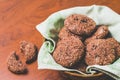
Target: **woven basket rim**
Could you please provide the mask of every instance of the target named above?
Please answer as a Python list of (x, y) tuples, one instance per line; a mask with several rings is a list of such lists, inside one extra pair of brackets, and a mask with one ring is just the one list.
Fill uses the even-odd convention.
[(72, 76), (79, 77), (87, 77), (85, 78), (91, 77), (95, 77), (102, 76), (104, 74), (100, 72), (97, 72), (99, 73), (85, 75), (78, 73), (66, 71), (62, 71), (66, 74), (68, 74)]

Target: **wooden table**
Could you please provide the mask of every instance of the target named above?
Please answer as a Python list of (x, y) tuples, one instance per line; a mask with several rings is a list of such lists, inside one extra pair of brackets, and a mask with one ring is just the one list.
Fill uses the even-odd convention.
[(43, 42), (43, 38), (40, 33), (36, 30), (35, 26), (44, 20), (51, 14), (59, 10), (76, 6), (86, 6), (95, 4), (100, 5), (105, 5), (111, 8), (116, 12), (119, 14), (120, 14), (120, 0), (0, 0), (0, 80), (68, 80), (61, 77), (61, 76), (59, 72), (50, 70), (38, 70), (37, 67), (37, 61), (34, 62), (34, 63), (27, 65), (27, 67), (29, 71), (27, 74), (19, 75), (14, 74), (10, 72), (7, 68), (6, 61), (8, 56), (10, 52), (14, 50), (18, 52), (17, 54), (19, 54), (19, 42), (23, 40), (29, 41), (34, 43), (37, 45), (38, 49), (40, 48)]

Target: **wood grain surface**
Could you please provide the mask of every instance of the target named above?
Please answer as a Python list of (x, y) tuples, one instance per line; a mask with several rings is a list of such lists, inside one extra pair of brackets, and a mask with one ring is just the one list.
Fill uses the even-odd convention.
[[(104, 5), (109, 7), (119, 14), (120, 14), (120, 0), (0, 0), (0, 80), (69, 80), (62, 77), (58, 71), (46, 70), (38, 70), (37, 67), (37, 61), (34, 62), (34, 63), (27, 65), (26, 65), (28, 69), (28, 72), (29, 73), (20, 75), (11, 73), (7, 68), (6, 61), (8, 56), (11, 51), (15, 50), (19, 56), (19, 42), (23, 40), (29, 41), (32, 42), (37, 45), (38, 49), (40, 48), (44, 40), (40, 33), (36, 30), (35, 26), (44, 20), (51, 14), (56, 11), (72, 7), (77, 6), (87, 6), (95, 4), (98, 5)], [(20, 58), (23, 59), (22, 55)]]

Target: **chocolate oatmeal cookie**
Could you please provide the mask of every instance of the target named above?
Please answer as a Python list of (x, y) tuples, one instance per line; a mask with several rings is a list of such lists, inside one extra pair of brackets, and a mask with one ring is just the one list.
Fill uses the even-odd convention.
[(21, 51), (24, 55), (26, 59), (26, 63), (30, 63), (36, 60), (37, 58), (37, 50), (36, 46), (32, 43), (26, 41), (22, 41), (21, 43), (20, 41), (20, 47)]
[(81, 39), (79, 40), (83, 40), (83, 38), (81, 36), (77, 35), (76, 35), (72, 33), (65, 27), (63, 27), (60, 31), (58, 36), (59, 36), (60, 39), (62, 39), (72, 36), (76, 36), (74, 37)]
[(80, 60), (81, 60), (81, 59), (84, 54), (84, 44), (81, 42), (82, 41), (77, 38), (73, 36), (70, 37), (64, 38), (64, 39), (59, 41), (57, 44), (56, 48), (53, 53), (53, 57), (57, 63), (65, 67), (70, 67), (74, 65), (74, 64)]
[(107, 39), (106, 39), (113, 48), (114, 49), (115, 49), (117, 57), (120, 57), (120, 45), (118, 41), (117, 41), (113, 38), (109, 38)]
[(74, 14), (72, 15), (71, 15), (65, 19), (64, 24), (67, 28), (68, 30), (75, 34), (80, 35), (87, 35), (87, 36), (91, 34), (94, 30), (96, 26), (95, 20), (94, 22), (91, 18), (90, 18), (84, 15), (78, 14)]
[(87, 44), (91, 41), (95, 39), (102, 39), (106, 37), (108, 35), (109, 31), (107, 26), (101, 25), (103, 26), (100, 26), (94, 34), (90, 37), (86, 39), (84, 43)]
[(17, 52), (13, 51), (8, 58), (7, 62), (7, 66), (10, 71), (14, 73), (26, 73), (27, 70), (25, 65), (22, 63), (23, 62), (19, 60), (17, 55), (16, 54), (16, 53)]
[(86, 53), (85, 60), (87, 64), (88, 65), (92, 65), (96, 64), (101, 65), (105, 65), (110, 64), (115, 61), (116, 57), (116, 51), (115, 50), (109, 42), (110, 41), (108, 41), (104, 39), (96, 39), (94, 40), (93, 40), (87, 44), (86, 49)]

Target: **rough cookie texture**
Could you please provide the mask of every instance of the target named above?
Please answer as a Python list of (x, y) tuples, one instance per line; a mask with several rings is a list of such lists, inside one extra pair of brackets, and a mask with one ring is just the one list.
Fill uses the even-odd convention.
[(73, 36), (70, 37), (64, 38), (64, 40), (60, 40), (57, 44), (56, 48), (53, 53), (53, 57), (58, 64), (60, 64), (65, 67), (70, 67), (74, 65), (74, 64), (80, 60), (81, 60), (81, 59), (84, 54), (84, 46), (82, 42), (80, 42), (82, 41), (77, 38)]
[(94, 22), (91, 18), (90, 18), (84, 15), (78, 14), (74, 14), (72, 15), (71, 15), (65, 19), (64, 24), (67, 28), (69, 30), (73, 33), (79, 35), (87, 35), (87, 36), (91, 34), (94, 30), (96, 26), (95, 20)]
[(72, 36), (76, 36), (74, 37), (81, 39), (79, 40), (83, 40), (83, 38), (81, 36), (77, 35), (76, 35), (72, 33), (65, 27), (63, 27), (60, 31), (58, 36), (59, 36), (60, 39), (62, 39)]
[(117, 41), (113, 38), (109, 38), (107, 39), (106, 39), (113, 48), (114, 49), (115, 49), (117, 57), (120, 57), (120, 45), (118, 41)]
[(113, 61), (114, 63), (114, 61), (116, 58), (116, 52), (112, 45), (111, 46), (110, 42), (104, 39), (98, 39), (94, 40), (89, 43), (88, 44), (86, 47), (86, 55), (85, 60), (88, 66), (89, 65), (95, 65), (93, 64), (104, 65), (111, 64)]
[(32, 43), (26, 41), (22, 41), (21, 43), (20, 41), (20, 47), (21, 51), (24, 55), (26, 59), (26, 63), (30, 63), (36, 60), (37, 58), (37, 50), (36, 46)]
[(84, 43), (87, 44), (94, 39), (102, 39), (106, 37), (108, 35), (109, 31), (107, 26), (101, 25), (103, 26), (100, 26), (94, 34), (90, 37), (86, 39)]
[(26, 66), (22, 63), (23, 62), (19, 60), (17, 54), (16, 56), (16, 52), (14, 51), (13, 51), (8, 58), (7, 63), (8, 68), (11, 72), (16, 73), (25, 73), (27, 71)]

